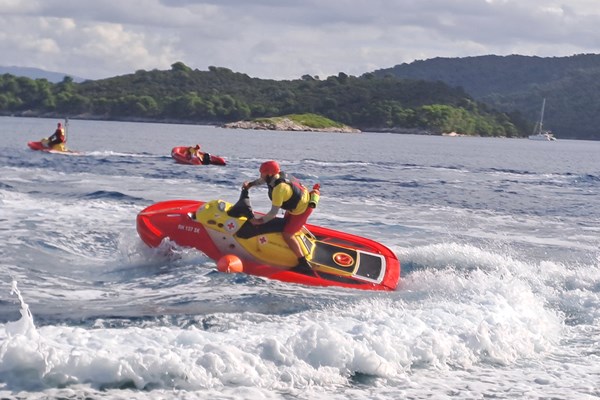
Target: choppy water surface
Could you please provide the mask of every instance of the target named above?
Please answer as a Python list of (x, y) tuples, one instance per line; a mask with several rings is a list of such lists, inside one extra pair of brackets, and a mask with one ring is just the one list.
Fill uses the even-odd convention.
[[(55, 120), (0, 117), (0, 310), (0, 395), (4, 398), (159, 398), (340, 399), (407, 398), (590, 399), (599, 397), (600, 283), (600, 143), (579, 141), (536, 142), (527, 140), (433, 137), (368, 133), (348, 134), (241, 131), (201, 126), (81, 121), (68, 122), (69, 146), (82, 154), (73, 157), (29, 151), (25, 143), (51, 134)], [(173, 256), (145, 246), (136, 235), (135, 218), (139, 211), (153, 202), (177, 198), (236, 201), (242, 181), (255, 178), (260, 162), (274, 158), (308, 185), (321, 182), (322, 199), (310, 222), (376, 239), (394, 250), (402, 263), (401, 283), (395, 292), (387, 293), (294, 285), (248, 276), (217, 273), (214, 262), (195, 250), (179, 248)], [(227, 167), (176, 165), (169, 155), (171, 147), (196, 143), (228, 160)], [(270, 207), (264, 188), (251, 191), (254, 209), (265, 211)]]

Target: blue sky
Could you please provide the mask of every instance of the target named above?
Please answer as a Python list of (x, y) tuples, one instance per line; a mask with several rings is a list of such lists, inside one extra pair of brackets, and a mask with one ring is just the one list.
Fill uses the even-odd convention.
[(438, 57), (461, 57), (491, 54), (502, 55), (519, 54), (546, 57), (600, 52), (600, 9), (596, 0), (343, 0), (106, 0), (0, 0), (0, 65), (32, 67), (95, 79), (130, 73), (140, 69), (169, 69), (174, 62), (181, 61), (190, 67), (205, 70), (210, 66), (224, 67), (256, 77), (274, 79), (296, 79), (306, 74), (323, 78), (343, 72), (352, 76), (413, 61)]

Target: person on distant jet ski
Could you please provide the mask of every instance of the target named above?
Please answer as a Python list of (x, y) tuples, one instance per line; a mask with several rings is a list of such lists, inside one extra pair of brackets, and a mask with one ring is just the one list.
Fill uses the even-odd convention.
[(280, 170), (280, 165), (275, 161), (271, 160), (263, 163), (260, 167), (260, 178), (250, 182), (244, 182), (242, 188), (247, 189), (259, 185), (268, 184), (268, 195), (272, 202), (271, 210), (265, 215), (259, 218), (254, 218), (249, 221), (254, 225), (258, 225), (266, 223), (276, 217), (280, 209), (286, 210), (284, 215), (285, 223), (282, 233), (283, 238), (289, 247), (298, 258), (298, 264), (297, 269), (306, 270), (312, 269), (302, 252), (300, 246), (294, 236), (297, 233), (302, 229), (314, 209), (308, 206), (310, 197), (309, 192), (296, 178)]
[(210, 164), (210, 157), (209, 153), (202, 152), (200, 151), (201, 147), (198, 143), (196, 145), (188, 148), (187, 151), (187, 159), (191, 159), (195, 157), (201, 160), (202, 164), (206, 165)]
[(53, 134), (47, 139), (43, 139), (42, 142), (48, 147), (54, 150), (65, 151), (66, 149), (65, 145), (66, 143), (66, 137), (65, 132), (60, 122), (57, 123), (57, 128)]

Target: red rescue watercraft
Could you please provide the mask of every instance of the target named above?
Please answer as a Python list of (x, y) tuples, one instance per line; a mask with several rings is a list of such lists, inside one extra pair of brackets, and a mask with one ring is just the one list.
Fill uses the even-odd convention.
[(224, 158), (219, 156), (211, 155), (208, 153), (203, 153), (202, 158), (190, 155), (188, 151), (189, 147), (185, 146), (174, 147), (171, 151), (171, 156), (176, 162), (181, 164), (202, 165), (226, 165), (226, 162)]
[(196, 248), (219, 263), (219, 268), (231, 259), (241, 262), (236, 271), (282, 281), (317, 286), (335, 286), (371, 290), (395, 290), (400, 276), (400, 264), (395, 254), (383, 244), (363, 237), (309, 224), (296, 237), (312, 269), (300, 269), (296, 267), (297, 259), (285, 242), (281, 234), (284, 218), (276, 218), (265, 224), (254, 226), (248, 220), (253, 217), (247, 190), (242, 190), (242, 194), (235, 206), (221, 199), (204, 202), (192, 200), (173, 200), (156, 203), (142, 210), (137, 217), (137, 231), (142, 240), (151, 247), (158, 247), (166, 238), (180, 246)]
[(30, 149), (49, 153), (59, 154), (76, 155), (81, 153), (75, 151), (69, 150), (62, 150), (49, 147), (45, 146), (43, 141), (31, 141), (27, 143), (27, 144)]

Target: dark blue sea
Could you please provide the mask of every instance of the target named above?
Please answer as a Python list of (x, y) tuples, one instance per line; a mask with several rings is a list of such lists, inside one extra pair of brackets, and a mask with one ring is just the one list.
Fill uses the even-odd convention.
[[(600, 142), (561, 140), (549, 143), (520, 139), (426, 136), (373, 133), (350, 134), (232, 130), (208, 126), (69, 120), (68, 129), (69, 147), (80, 155), (47, 154), (30, 150), (25, 143), (51, 135), (58, 120), (2, 117), (0, 126), (0, 398), (12, 399), (477, 399), (597, 399), (600, 392)], [(148, 249), (138, 237), (135, 227), (136, 214), (149, 204), (168, 199), (237, 200), (242, 182), (256, 178), (259, 164), (273, 158), (307, 185), (321, 183), (321, 202), (309, 222), (374, 239), (394, 250), (402, 265), (400, 284), (394, 293), (301, 286), (244, 275), (218, 273), (213, 261), (192, 248)], [(189, 166), (176, 164), (169, 154), (172, 147), (198, 143), (207, 151), (227, 158), (228, 166)], [(253, 206), (258, 212), (270, 209), (265, 188), (251, 191)]]

